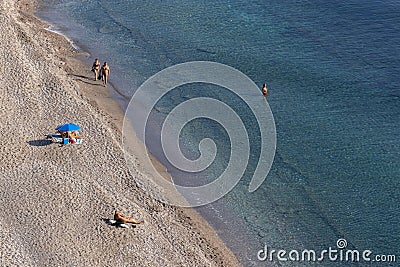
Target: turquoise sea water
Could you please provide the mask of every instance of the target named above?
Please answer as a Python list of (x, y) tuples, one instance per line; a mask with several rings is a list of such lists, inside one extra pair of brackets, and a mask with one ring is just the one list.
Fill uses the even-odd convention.
[[(264, 266), (269, 263), (257, 261), (257, 252), (267, 244), (272, 249), (298, 250), (309, 249), (320, 250), (335, 247), (338, 238), (345, 238), (352, 249), (372, 250), (374, 254), (396, 254), (400, 262), (400, 182), (400, 144), (399, 140), (400, 110), (400, 3), (396, 1), (285, 1), (240, 0), (220, 1), (91, 1), (45, 0), (40, 16), (49, 21), (74, 40), (78, 46), (90, 52), (93, 57), (109, 63), (112, 69), (111, 83), (127, 100), (146, 79), (168, 66), (188, 61), (205, 60), (227, 64), (243, 72), (259, 85), (266, 81), (269, 88), (269, 103), (273, 112), (277, 129), (277, 152), (272, 169), (263, 185), (254, 193), (247, 193), (247, 187), (255, 167), (250, 163), (244, 176), (235, 189), (221, 200), (198, 209), (238, 257), (245, 266)], [(199, 120), (185, 127), (181, 135), (183, 147), (189, 157), (196, 157), (198, 143), (202, 138), (211, 136), (217, 144), (219, 153), (215, 164), (208, 171), (193, 177), (198, 181), (219, 173), (226, 165), (230, 146), (225, 131), (211, 121)], [(241, 106), (227, 91), (210, 86), (199, 89), (192, 85), (183, 87), (165, 97), (153, 115), (156, 127), (174, 106), (191, 97), (208, 96), (220, 99), (231, 104), (244, 120), (247, 128), (251, 130), (256, 123), (246, 108)], [(259, 152), (257, 140), (257, 130), (250, 132), (252, 154), (250, 162), (256, 162)], [(164, 164), (168, 165), (161, 153), (159, 143), (154, 136), (150, 148)], [(169, 170), (181, 183), (185, 183), (185, 175), (169, 166)], [(310, 266), (308, 262), (299, 263), (274, 261), (277, 265), (292, 266)], [(336, 266), (341, 264), (329, 262), (314, 265)]]

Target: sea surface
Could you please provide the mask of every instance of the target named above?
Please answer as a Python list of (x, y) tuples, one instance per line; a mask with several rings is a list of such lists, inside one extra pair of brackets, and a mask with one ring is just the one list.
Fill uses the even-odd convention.
[[(270, 250), (312, 250), (337, 249), (337, 239), (346, 239), (348, 249), (371, 250), (373, 255), (397, 255), (397, 263), (375, 264), (385, 266), (394, 266), (400, 262), (400, 24), (400, 1), (350, 0), (346, 1), (326, 0), (293, 1), (283, 0), (248, 0), (122, 1), (43, 0), (43, 7), (38, 15), (53, 24), (53, 28), (68, 36), (78, 48), (90, 52), (90, 62), (96, 58), (108, 62), (111, 68), (110, 80), (114, 95), (124, 108), (135, 91), (144, 81), (166, 67), (189, 61), (211, 61), (226, 64), (246, 74), (260, 87), (265, 81), (269, 89), (268, 101), (275, 119), (277, 135), (277, 150), (272, 168), (261, 187), (251, 194), (247, 191), (260, 151), (259, 133), (255, 119), (247, 108), (227, 90), (209, 85), (189, 85), (181, 87), (167, 95), (157, 104), (151, 117), (155, 129), (161, 129), (161, 122), (175, 106), (187, 99), (204, 96), (221, 100), (232, 106), (248, 129), (251, 148), (250, 162), (237, 186), (228, 194), (216, 202), (197, 209), (207, 220), (245, 266), (267, 266), (271, 261), (259, 261), (257, 253), (267, 245)], [(174, 169), (163, 156), (157, 135), (151, 135), (147, 146), (168, 169), (179, 184), (203, 182), (221, 173), (228, 163), (231, 146), (227, 132), (217, 123), (204, 119), (197, 119), (183, 128), (180, 136), (183, 152), (190, 158), (199, 157), (198, 144), (205, 137), (212, 138), (217, 146), (218, 152), (214, 163), (205, 172), (188, 176)], [(273, 262), (279, 266), (367, 266), (366, 262), (353, 263), (328, 260), (314, 263), (306, 261), (279, 261), (275, 253)]]

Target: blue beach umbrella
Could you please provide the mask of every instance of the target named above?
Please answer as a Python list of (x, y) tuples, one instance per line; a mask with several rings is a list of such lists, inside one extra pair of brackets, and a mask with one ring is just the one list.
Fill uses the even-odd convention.
[(76, 125), (77, 124), (68, 123), (63, 125), (58, 126), (55, 130), (63, 132), (73, 131), (77, 131), (81, 129), (80, 126)]

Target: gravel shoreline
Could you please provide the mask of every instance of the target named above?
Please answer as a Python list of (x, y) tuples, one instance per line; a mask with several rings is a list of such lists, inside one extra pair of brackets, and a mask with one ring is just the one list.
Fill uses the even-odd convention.
[[(1, 0), (0, 5), (0, 28), (2, 41), (0, 45), (0, 131), (2, 137), (0, 141), (0, 266), (239, 266), (238, 261), (207, 223), (193, 210), (167, 206), (151, 198), (144, 190), (137, 186), (135, 179), (146, 180), (146, 175), (139, 167), (133, 178), (126, 165), (121, 145), (121, 129), (123, 114), (116, 102), (110, 99), (108, 91), (92, 79), (90, 68), (76, 58), (77, 54), (65, 38), (45, 29), (47, 25), (33, 16), (34, 6), (31, 1)], [(82, 126), (81, 134), (86, 137), (83, 144), (60, 147), (45, 140), (45, 135), (53, 132), (56, 125), (72, 122)], [(136, 219), (144, 219), (145, 223), (129, 230), (110, 226), (104, 221), (112, 216), (115, 208)]]

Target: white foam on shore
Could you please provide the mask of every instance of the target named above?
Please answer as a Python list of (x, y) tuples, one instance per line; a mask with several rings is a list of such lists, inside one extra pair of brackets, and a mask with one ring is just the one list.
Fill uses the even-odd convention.
[(55, 26), (51, 25), (44, 29), (46, 30), (57, 34), (60, 35), (66, 39), (74, 49), (75, 50), (80, 50), (79, 46), (77, 46), (73, 40), (68, 37), (57, 28)]

